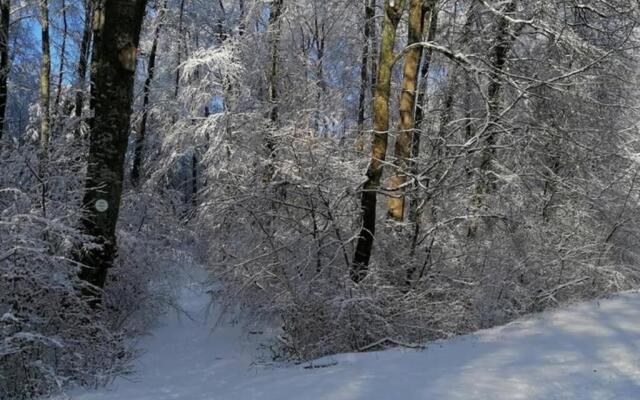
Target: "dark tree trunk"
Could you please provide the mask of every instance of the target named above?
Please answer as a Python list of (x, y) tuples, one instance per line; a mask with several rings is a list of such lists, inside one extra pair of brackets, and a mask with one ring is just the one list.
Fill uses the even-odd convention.
[(389, 124), (389, 101), (391, 89), (391, 81), (394, 56), (393, 52), (396, 36), (396, 32), (404, 7), (404, 0), (398, 0), (394, 1), (389, 0), (385, 2), (384, 18), (377, 83), (374, 100), (374, 115), (372, 149), (371, 159), (366, 174), (367, 179), (363, 187), (361, 197), (362, 227), (357, 243), (353, 262), (350, 273), (351, 279), (357, 283), (366, 277), (374, 241), (376, 222), (377, 190), (379, 190), (387, 148)]
[(79, 277), (94, 287), (85, 288), (84, 292), (93, 306), (98, 305), (100, 296), (94, 288), (104, 288), (108, 270), (113, 265), (117, 250), (116, 232), (123, 182), (123, 170), (132, 108), (134, 80), (137, 51), (146, 0), (107, 0), (97, 6), (94, 12), (94, 37), (92, 67), (91, 106), (95, 113), (90, 121), (90, 144), (87, 174), (83, 201), (86, 211), (81, 221), (83, 233), (93, 236), (102, 248), (78, 249), (75, 256), (82, 266)]
[(9, 36), (10, 14), (10, 0), (0, 0), (0, 138), (1, 140), (5, 129), (5, 117), (8, 94), (8, 89), (7, 82), (10, 68), (9, 61)]
[(66, 7), (66, 0), (62, 0), (62, 11), (63, 27), (61, 49), (60, 55), (58, 77), (56, 97), (54, 105), (57, 114), (59, 108), (61, 99), (62, 85), (64, 77), (64, 65), (66, 61), (66, 45), (68, 33), (68, 27)]
[(361, 83), (358, 106), (357, 127), (357, 132), (356, 149), (360, 151), (364, 150), (364, 144), (365, 136), (364, 127), (366, 107), (366, 99), (367, 93), (370, 89), (372, 82), (369, 76), (369, 70), (370, 48), (372, 36), (372, 27), (375, 23), (374, 19), (375, 15), (375, 0), (368, 0), (365, 6), (365, 13), (364, 36), (361, 61), (361, 69), (360, 73)]
[(157, 24), (154, 33), (152, 45), (149, 55), (147, 70), (147, 76), (144, 83), (143, 92), (143, 99), (142, 116), (139, 130), (136, 141), (133, 164), (131, 174), (131, 179), (134, 186), (139, 186), (143, 165), (143, 160), (146, 137), (146, 129), (149, 110), (150, 94), (150, 88), (154, 77), (157, 47), (160, 34), (161, 25), (160, 20), (164, 9), (159, 11)]
[[(419, 165), (417, 161), (420, 151), (422, 126), (425, 121), (425, 109), (427, 100), (428, 82), (431, 64), (433, 56), (433, 49), (427, 47), (423, 52), (423, 58), (420, 75), (421, 75), (422, 85), (418, 92), (415, 115), (415, 129), (412, 137), (410, 170), (413, 175), (417, 176), (419, 172)], [(426, 41), (431, 42), (435, 39), (437, 26), (437, 16), (438, 12), (435, 8), (435, 2), (430, 2), (430, 4), (426, 4), (424, 12), (425, 24), (423, 29), (427, 31)], [(418, 185), (415, 181), (412, 187), (414, 194), (409, 200), (409, 220), (414, 226), (414, 233), (412, 241), (415, 244), (420, 230), (419, 223), (419, 202), (416, 193), (418, 189)], [(414, 244), (411, 249), (415, 249)]]
[[(480, 153), (479, 161), (478, 174), (473, 201), (476, 211), (483, 210), (486, 206), (486, 197), (496, 189), (496, 182), (493, 170), (493, 161), (496, 154), (495, 147), (497, 140), (498, 123), (500, 118), (499, 113), (501, 106), (501, 100), (503, 84), (501, 78), (507, 62), (507, 58), (516, 36), (513, 31), (510, 21), (502, 17), (497, 17), (497, 32), (491, 56), (491, 67), (490, 80), (487, 90), (488, 114), (488, 124), (484, 133), (484, 145)], [(470, 222), (468, 229), (468, 235), (471, 239), (476, 236), (479, 226), (479, 218), (475, 217)], [(516, 2), (512, 0), (505, 5), (503, 12), (507, 16), (516, 10)]]
[[(283, 0), (273, 0), (271, 7), (269, 21), (270, 43), (270, 69), (268, 79), (268, 100), (270, 105), (269, 118), (273, 129), (277, 126), (279, 117), (278, 96), (278, 92), (277, 88), (279, 69), (279, 50), (281, 23), (281, 16), (283, 4)], [(273, 137), (269, 131), (265, 139), (265, 146), (267, 155), (269, 162), (264, 173), (263, 178), (263, 183), (269, 183), (275, 173), (273, 163), (275, 156), (276, 146)]]
[(86, 75), (91, 46), (93, 12), (94, 6), (92, 0), (85, 0), (85, 13), (84, 28), (80, 48), (76, 80), (77, 78), (77, 85), (75, 103), (75, 115), (78, 120), (78, 127), (75, 133), (77, 138), (80, 136), (80, 120), (82, 116), (82, 112), (84, 103), (84, 94), (86, 87)]

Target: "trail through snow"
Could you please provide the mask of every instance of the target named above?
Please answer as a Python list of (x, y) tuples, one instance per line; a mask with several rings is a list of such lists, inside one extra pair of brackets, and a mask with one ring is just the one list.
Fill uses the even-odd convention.
[(76, 400), (376, 400), (449, 399), (453, 400), (586, 399), (640, 399), (640, 293), (626, 293), (607, 300), (583, 304), (451, 340), (430, 344), (426, 351), (392, 350), (360, 354), (342, 354), (315, 361), (313, 365), (332, 365), (322, 368), (304, 369), (305, 364), (297, 366), (260, 366), (256, 361), (258, 339), (236, 326), (221, 326), (214, 329), (206, 317), (209, 299), (203, 285), (193, 281), (184, 291), (181, 304), (190, 318), (178, 313), (167, 314), (159, 328), (142, 342), (144, 353), (136, 363), (136, 374), (118, 379), (110, 387), (97, 391), (72, 393), (69, 398)]

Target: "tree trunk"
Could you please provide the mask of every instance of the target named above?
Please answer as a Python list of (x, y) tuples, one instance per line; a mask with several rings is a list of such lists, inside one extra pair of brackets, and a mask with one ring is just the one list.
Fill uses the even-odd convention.
[[(416, 177), (419, 172), (419, 166), (417, 160), (420, 152), (421, 136), (421, 129), (425, 119), (424, 113), (426, 106), (429, 74), (433, 56), (433, 49), (427, 47), (423, 52), (423, 58), (421, 70), (421, 76), (422, 86), (418, 93), (418, 97), (416, 105), (415, 128), (412, 136), (410, 172)], [(438, 12), (435, 8), (435, 1), (425, 3), (424, 16), (425, 20), (423, 30), (427, 31), (426, 41), (430, 42), (435, 39), (438, 19)], [(419, 215), (418, 205), (419, 203), (418, 199), (414, 197), (409, 201), (409, 221), (414, 224), (414, 241), (417, 240), (417, 236), (419, 232), (419, 225), (418, 221)], [(414, 192), (417, 191), (418, 183), (414, 183), (413, 188)]]
[(384, 17), (378, 73), (374, 102), (372, 153), (371, 158), (366, 174), (367, 179), (363, 187), (361, 198), (362, 228), (357, 242), (355, 254), (350, 273), (351, 279), (357, 283), (366, 277), (372, 250), (375, 232), (376, 220), (377, 192), (379, 188), (386, 156), (389, 125), (389, 101), (391, 89), (391, 81), (394, 56), (394, 47), (396, 36), (396, 32), (405, 4), (404, 0), (385, 0)]
[(378, 58), (378, 24), (376, 20), (376, 14), (377, 0), (371, 0), (370, 7), (373, 13), (372, 18), (371, 24), (370, 47), (370, 60), (371, 64), (370, 73), (370, 79), (371, 81), (370, 86), (371, 102), (375, 98), (376, 88), (377, 90)]
[[(418, 84), (418, 77), (422, 55), (422, 47), (417, 46), (405, 52), (402, 90), (399, 105), (400, 122), (394, 150), (394, 162), (395, 170), (393, 175), (390, 179), (390, 188), (391, 192), (387, 202), (389, 219), (399, 222), (403, 222), (405, 218), (405, 185), (407, 181), (407, 173), (409, 169), (413, 138), (416, 126), (415, 116), (416, 96)], [(423, 35), (425, 7), (422, 0), (411, 0), (409, 9), (408, 46), (421, 42)]]
[(371, 84), (368, 67), (370, 56), (370, 51), (369, 47), (371, 43), (372, 29), (372, 25), (376, 22), (374, 21), (375, 13), (375, 0), (368, 0), (365, 6), (364, 40), (363, 44), (361, 62), (361, 72), (360, 70), (361, 83), (358, 106), (357, 127), (356, 149), (363, 152), (365, 136), (364, 127), (366, 107), (366, 100), (367, 92)]
[(89, 299), (90, 304), (95, 306), (100, 302), (99, 289), (104, 287), (108, 269), (113, 266), (117, 251), (116, 230), (122, 192), (124, 159), (127, 147), (130, 119), (132, 111), (134, 79), (137, 53), (146, 0), (107, 0), (97, 5), (94, 14), (94, 35), (92, 69), (91, 107), (95, 111), (90, 121), (90, 144), (87, 173), (83, 203), (86, 210), (81, 222), (83, 233), (93, 236), (101, 248), (79, 249), (76, 254), (77, 260), (83, 265), (79, 275), (81, 279), (92, 285), (84, 289), (84, 293)]
[(5, 118), (8, 93), (8, 89), (7, 82), (10, 69), (9, 60), (9, 36), (10, 14), (10, 9), (11, 7), (10, 0), (0, 0), (0, 140), (2, 139), (5, 128)]
[[(494, 175), (492, 171), (492, 164), (495, 157), (496, 133), (499, 120), (499, 112), (501, 105), (502, 82), (500, 77), (504, 70), (507, 61), (507, 57), (515, 38), (511, 30), (511, 24), (506, 18), (496, 17), (499, 19), (495, 42), (491, 57), (491, 67), (490, 80), (487, 90), (488, 112), (488, 120), (484, 137), (484, 146), (480, 153), (477, 182), (475, 186), (474, 201), (474, 208), (478, 211), (483, 209), (486, 205), (486, 196), (495, 189), (496, 184)], [(468, 237), (475, 237), (480, 223), (478, 217), (471, 219), (468, 231)], [(513, 13), (516, 9), (515, 1), (511, 1), (506, 4), (503, 11), (505, 15)]]
[(41, 160), (45, 160), (48, 153), (48, 149), (50, 136), (50, 78), (51, 65), (49, 33), (49, 23), (48, 0), (40, 0), (41, 47), (42, 54), (42, 58), (40, 74), (40, 102), (42, 109), (42, 114), (39, 139), (40, 147)]
[(174, 96), (177, 100), (178, 97), (180, 85), (181, 70), (180, 66), (182, 62), (181, 57), (182, 57), (183, 31), (183, 20), (184, 14), (185, 0), (181, 0), (180, 4), (178, 26), (178, 31), (179, 39), (177, 57), (177, 63), (175, 81)]
[(94, 8), (92, 0), (85, 0), (85, 16), (83, 33), (80, 48), (76, 80), (77, 78), (77, 85), (75, 103), (75, 115), (78, 121), (78, 123), (75, 134), (77, 138), (81, 136), (80, 123), (84, 102), (84, 94), (86, 83), (86, 75), (91, 46), (93, 12)]
[[(278, 59), (279, 57), (279, 48), (281, 25), (281, 18), (283, 4), (283, 0), (273, 0), (270, 12), (269, 23), (271, 63), (268, 79), (268, 99), (270, 106), (269, 119), (273, 128), (277, 126), (279, 115), (277, 81), (278, 83), (279, 65)], [(275, 143), (271, 134), (267, 133), (265, 140), (266, 151), (269, 162), (263, 176), (263, 180), (266, 184), (270, 182), (275, 172), (274, 167), (272, 162), (275, 156)]]
[(166, 8), (166, 1), (163, 10), (158, 10), (158, 21), (155, 29), (147, 67), (147, 76), (144, 83), (143, 92), (143, 97), (142, 116), (139, 130), (136, 141), (133, 164), (131, 174), (131, 179), (134, 186), (139, 186), (140, 182), (140, 177), (142, 172), (144, 151), (146, 136), (146, 128), (149, 110), (150, 94), (150, 89), (154, 76), (157, 48), (160, 32), (162, 14)]
[(64, 75), (64, 65), (66, 61), (66, 44), (68, 33), (68, 27), (66, 7), (66, 0), (62, 0), (62, 11), (63, 27), (61, 48), (60, 55), (58, 77), (56, 97), (54, 105), (57, 114), (59, 109), (61, 98), (62, 87)]

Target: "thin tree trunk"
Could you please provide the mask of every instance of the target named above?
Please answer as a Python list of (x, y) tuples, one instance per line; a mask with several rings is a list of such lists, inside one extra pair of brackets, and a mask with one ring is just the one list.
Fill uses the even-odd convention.
[(238, 27), (238, 36), (242, 37), (245, 33), (246, 29), (245, 13), (246, 13), (244, 0), (239, 0), (239, 15), (238, 20), (239, 18)]
[[(474, 205), (476, 211), (481, 210), (486, 206), (486, 196), (495, 189), (496, 184), (494, 175), (492, 171), (495, 154), (496, 137), (497, 125), (499, 121), (499, 112), (501, 105), (501, 98), (502, 86), (501, 77), (507, 61), (507, 57), (515, 38), (511, 30), (511, 24), (506, 18), (499, 17), (498, 28), (491, 58), (491, 67), (490, 80), (487, 90), (488, 112), (488, 124), (486, 128), (484, 145), (481, 151), (478, 172), (478, 178), (475, 186)], [(478, 218), (474, 218), (469, 222), (468, 237), (476, 237), (479, 224)], [(510, 1), (505, 7), (503, 12), (507, 15), (515, 11), (516, 5), (514, 1)]]
[(93, 10), (94, 8), (92, 0), (85, 0), (85, 16), (83, 33), (80, 47), (79, 58), (76, 76), (77, 82), (76, 84), (77, 88), (75, 102), (75, 115), (78, 121), (78, 124), (75, 132), (76, 138), (80, 137), (81, 132), (80, 127), (80, 121), (82, 116), (82, 112), (84, 104), (84, 94), (86, 87), (86, 75), (91, 47), (92, 30)]
[(318, 18), (316, 13), (315, 18), (314, 40), (316, 49), (317, 62), (316, 67), (317, 90), (316, 101), (316, 134), (319, 133), (322, 125), (321, 116), (321, 101), (323, 93), (325, 93), (327, 88), (324, 76), (324, 65), (325, 43), (326, 32), (325, 31), (325, 22), (319, 23)]
[(91, 285), (84, 288), (83, 292), (91, 305), (96, 306), (100, 303), (99, 289), (104, 287), (108, 271), (113, 265), (117, 250), (116, 231), (123, 185), (124, 163), (129, 133), (130, 117), (132, 112), (133, 92), (137, 50), (144, 13), (146, 0), (105, 0), (95, 8), (94, 29), (95, 37), (93, 47), (91, 104), (94, 114), (90, 121), (90, 144), (87, 173), (83, 203), (86, 210), (81, 222), (82, 233), (93, 236), (100, 247), (77, 249), (76, 258), (82, 265), (79, 277)]
[(181, 70), (180, 66), (182, 62), (181, 58), (182, 56), (183, 38), (182, 40), (183, 32), (183, 20), (184, 14), (185, 0), (181, 0), (179, 12), (178, 31), (179, 39), (177, 57), (177, 64), (175, 80), (174, 96), (177, 100), (178, 97), (180, 85)]
[(374, 101), (374, 115), (372, 149), (371, 159), (366, 173), (367, 179), (363, 187), (361, 198), (362, 228), (357, 242), (355, 254), (350, 273), (351, 279), (357, 283), (366, 277), (374, 241), (376, 222), (377, 190), (379, 190), (387, 148), (389, 124), (389, 101), (391, 89), (391, 82), (394, 54), (394, 47), (397, 29), (405, 4), (404, 0), (385, 0), (383, 27), (377, 83)]
[(5, 118), (8, 93), (8, 89), (7, 82), (10, 69), (9, 60), (9, 37), (10, 15), (10, 9), (11, 7), (10, 0), (0, 0), (0, 139), (2, 139), (5, 128)]
[(42, 109), (42, 114), (39, 138), (40, 146), (40, 152), (43, 161), (47, 158), (50, 136), (50, 82), (51, 64), (50, 51), (49, 28), (49, 23), (48, 0), (40, 0), (41, 47), (42, 54), (42, 58), (40, 74), (40, 102)]
[[(422, 56), (422, 46), (416, 46), (406, 52), (404, 59), (404, 65), (402, 89), (399, 105), (400, 122), (394, 150), (394, 173), (390, 179), (390, 195), (387, 201), (388, 213), (388, 218), (402, 223), (405, 218), (405, 185), (407, 181), (407, 173), (409, 169), (413, 138), (416, 125), (414, 110), (416, 106), (416, 96), (418, 84), (418, 75), (420, 71), (420, 63)], [(408, 35), (408, 46), (421, 42), (423, 36), (424, 20), (424, 13), (423, 0), (410, 0)]]
[(356, 149), (363, 152), (365, 136), (364, 127), (366, 107), (366, 102), (367, 92), (371, 83), (369, 76), (369, 69), (370, 51), (369, 47), (371, 43), (372, 29), (372, 25), (376, 22), (374, 21), (375, 13), (375, 0), (369, 0), (365, 5), (365, 13), (364, 38), (362, 52), (360, 78), (361, 76), (361, 83), (358, 106), (357, 127)]
[(143, 90), (143, 99), (142, 114), (140, 126), (136, 141), (131, 177), (132, 182), (135, 187), (139, 186), (143, 165), (143, 155), (146, 138), (146, 130), (149, 108), (151, 84), (154, 78), (155, 67), (157, 48), (161, 27), (161, 19), (165, 8), (166, 10), (166, 1), (163, 9), (158, 11), (158, 21), (154, 33), (152, 45), (149, 55), (147, 70), (147, 76), (144, 83)]
[[(268, 99), (270, 106), (269, 119), (273, 128), (277, 126), (279, 117), (278, 94), (277, 86), (279, 70), (279, 49), (281, 25), (281, 17), (283, 4), (283, 0), (273, 0), (270, 12), (269, 22), (270, 44), (270, 70), (268, 78)], [(265, 144), (267, 155), (269, 161), (263, 177), (264, 183), (269, 183), (273, 177), (274, 172), (274, 167), (272, 162), (275, 156), (275, 143), (271, 134), (267, 133), (265, 140)]]
[(378, 24), (376, 20), (376, 14), (377, 0), (370, 0), (370, 7), (373, 11), (371, 24), (370, 47), (370, 61), (371, 65), (370, 72), (370, 78), (371, 82), (370, 84), (371, 98), (372, 104), (377, 89), (378, 59), (379, 44), (378, 41)]
[[(416, 107), (415, 129), (412, 137), (412, 141), (410, 170), (414, 177), (419, 175), (419, 164), (417, 160), (420, 152), (421, 138), (421, 130), (425, 121), (425, 113), (427, 102), (428, 81), (433, 55), (433, 49), (427, 47), (423, 52), (423, 58), (421, 70), (421, 76), (422, 86), (419, 91)], [(412, 257), (415, 253), (421, 229), (420, 216), (421, 214), (420, 203), (418, 195), (418, 183), (414, 182), (412, 186), (413, 194), (409, 202), (409, 213), (408, 218), (413, 226), (413, 232), (411, 240), (411, 246), (410, 253)], [(436, 35), (438, 15), (434, 2), (429, 3), (425, 3), (424, 16), (425, 20), (423, 30), (427, 31), (426, 41), (430, 42), (434, 40)], [(415, 266), (407, 270), (407, 283), (411, 284), (414, 275), (416, 270)]]
[(54, 104), (56, 112), (59, 110), (60, 102), (61, 100), (62, 86), (64, 75), (64, 65), (66, 61), (66, 44), (68, 33), (68, 27), (66, 7), (66, 0), (62, 0), (62, 11), (63, 27), (61, 49), (59, 64), (57, 88), (55, 103)]

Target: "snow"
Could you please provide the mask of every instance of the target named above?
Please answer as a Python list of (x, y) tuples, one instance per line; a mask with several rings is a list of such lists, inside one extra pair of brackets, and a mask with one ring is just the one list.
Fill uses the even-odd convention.
[(108, 389), (70, 394), (72, 400), (252, 400), (298, 400), (480, 399), (485, 400), (516, 399), (640, 399), (640, 292), (625, 293), (610, 299), (578, 305), (451, 340), (432, 343), (423, 351), (399, 349), (368, 353), (338, 355), (314, 361), (315, 368), (303, 368), (309, 364), (276, 366), (257, 363), (259, 336), (247, 334), (239, 325), (214, 327), (207, 320), (209, 300), (203, 286), (195, 282), (183, 292), (181, 304), (187, 314), (175, 313), (166, 316), (162, 325), (140, 343), (145, 351), (136, 364), (137, 374), (116, 380)]

